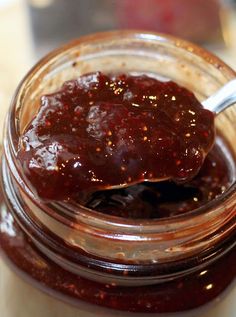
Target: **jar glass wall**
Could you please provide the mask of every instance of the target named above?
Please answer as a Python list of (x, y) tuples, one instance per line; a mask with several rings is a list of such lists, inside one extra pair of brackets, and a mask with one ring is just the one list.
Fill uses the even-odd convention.
[[(236, 75), (234, 72), (211, 54), (189, 43), (170, 37), (142, 32), (123, 31), (98, 34), (82, 38), (50, 54), (37, 64), (23, 80), (16, 93), (7, 118), (2, 161), (2, 188), (4, 195), (2, 209), (1, 228), (12, 226), (11, 230), (1, 230), (1, 245), (6, 256), (15, 267), (37, 285), (58, 297), (78, 305), (86, 302), (118, 310), (141, 312), (145, 313), (174, 312), (192, 309), (207, 303), (218, 296), (233, 282), (235, 275), (235, 211), (236, 199), (234, 158), (236, 154), (236, 145), (233, 141), (236, 136), (236, 113), (234, 108), (230, 108), (216, 118), (216, 127), (221, 136), (217, 140), (222, 148), (227, 143), (231, 151), (228, 155), (231, 174), (231, 185), (225, 193), (199, 209), (184, 215), (156, 220), (138, 220), (126, 219), (105, 215), (75, 204), (45, 203), (34, 196), (17, 158), (19, 138), (26, 126), (37, 112), (41, 95), (56, 91), (64, 81), (72, 79), (89, 72), (147, 74), (162, 80), (172, 80), (194, 92), (199, 100), (203, 100)], [(21, 247), (17, 248), (17, 240)], [(223, 275), (224, 279), (218, 277)]]

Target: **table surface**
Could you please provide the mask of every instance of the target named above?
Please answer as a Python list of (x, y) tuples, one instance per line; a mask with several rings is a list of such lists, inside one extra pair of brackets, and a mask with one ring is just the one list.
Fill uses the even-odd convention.
[[(11, 97), (19, 81), (33, 63), (33, 57), (29, 31), (26, 15), (26, 12), (21, 0), (14, 0), (12, 7), (0, 8), (0, 42), (5, 44), (1, 45), (0, 56), (0, 131), (2, 131), (2, 128), (5, 115), (9, 106)], [(86, 313), (82, 310), (77, 309), (56, 300), (27, 284), (10, 271), (0, 258), (0, 314), (4, 317), (73, 317), (80, 317), (105, 316), (109, 317), (114, 316), (96, 307), (91, 313)], [(208, 312), (199, 314), (191, 313), (187, 317), (236, 317), (236, 287), (234, 287), (229, 296), (226, 296), (224, 300), (215, 303)], [(214, 52), (224, 59), (227, 63), (236, 68), (236, 48), (227, 50), (223, 49)], [(126, 317), (125, 313), (117, 313), (115, 316), (121, 316)], [(0, 138), (2, 133), (0, 132)]]

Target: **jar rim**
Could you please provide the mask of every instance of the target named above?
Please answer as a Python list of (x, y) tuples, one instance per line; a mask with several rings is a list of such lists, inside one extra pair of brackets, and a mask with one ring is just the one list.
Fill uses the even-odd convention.
[[(5, 153), (7, 157), (15, 158), (18, 150), (18, 139), (20, 135), (19, 128), (19, 120), (17, 120), (16, 115), (19, 111), (18, 105), (20, 104), (22, 95), (33, 76), (44, 66), (51, 61), (57, 58), (62, 54), (74, 47), (80, 45), (96, 43), (102, 40), (106, 41), (117, 38), (128, 37), (145, 41), (152, 41), (167, 42), (173, 45), (178, 49), (182, 49), (190, 54), (197, 56), (201, 58), (216, 68), (219, 69), (230, 78), (236, 76), (236, 72), (233, 70), (212, 53), (190, 42), (173, 36), (155, 32), (151, 32), (140, 30), (119, 30), (117, 31), (112, 31), (96, 33), (89, 35), (83, 36), (64, 45), (54, 50), (41, 59), (26, 75), (19, 84), (11, 103), (10, 111), (8, 117), (6, 127), (6, 134), (8, 138), (8, 143), (4, 142)], [(228, 190), (218, 197), (202, 206), (187, 213), (164, 218), (147, 220), (143, 219), (125, 219), (121, 217), (104, 214), (85, 207), (80, 205), (80, 215), (82, 208), (84, 217), (89, 218), (93, 217), (93, 218), (98, 220), (98, 224), (103, 222), (112, 223), (116, 227), (127, 227), (139, 230), (140, 224), (144, 227), (163, 226), (175, 224), (177, 220), (184, 222), (199, 216), (216, 207), (224, 200), (229, 199), (236, 190), (236, 183), (232, 184)], [(31, 191), (26, 185), (24, 188), (32, 199), (44, 210), (49, 208), (42, 208), (42, 202), (37, 200)], [(21, 178), (19, 166), (15, 165), (15, 171), (19, 176), (18, 180)], [(76, 205), (75, 207), (74, 211), (76, 211)]]

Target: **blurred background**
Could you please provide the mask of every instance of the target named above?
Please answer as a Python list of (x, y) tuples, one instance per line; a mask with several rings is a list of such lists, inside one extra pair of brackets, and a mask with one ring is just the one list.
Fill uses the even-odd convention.
[(12, 95), (19, 81), (33, 64), (44, 55), (53, 49), (70, 40), (89, 33), (114, 29), (126, 29), (131, 28), (142, 29), (173, 34), (201, 45), (212, 51), (236, 70), (236, 0), (132, 0), (0, 0), (0, 129)]

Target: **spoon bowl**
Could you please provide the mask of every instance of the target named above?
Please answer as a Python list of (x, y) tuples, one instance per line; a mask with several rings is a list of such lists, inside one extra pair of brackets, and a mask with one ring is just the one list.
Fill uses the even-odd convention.
[[(227, 83), (220, 89), (214, 94), (202, 102), (203, 107), (216, 114), (216, 115), (220, 113), (235, 103), (236, 103), (236, 79), (234, 79)], [(122, 184), (108, 187), (107, 189), (116, 189), (125, 188), (125, 187), (139, 183), (141, 181), (137, 181), (131, 184)], [(168, 180), (171, 177), (167, 177), (163, 179), (152, 178), (154, 179), (146, 179), (143, 181), (155, 182), (159, 182)]]

